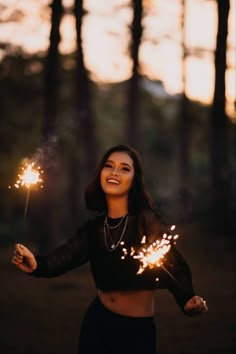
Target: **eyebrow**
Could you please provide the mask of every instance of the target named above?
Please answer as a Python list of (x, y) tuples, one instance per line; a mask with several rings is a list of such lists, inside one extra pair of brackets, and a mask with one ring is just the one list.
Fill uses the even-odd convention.
[[(129, 164), (124, 162), (121, 162), (121, 164), (126, 166), (130, 168), (131, 168), (133, 167)], [(112, 160), (106, 160), (105, 164), (106, 162), (110, 162), (114, 163), (114, 161)]]

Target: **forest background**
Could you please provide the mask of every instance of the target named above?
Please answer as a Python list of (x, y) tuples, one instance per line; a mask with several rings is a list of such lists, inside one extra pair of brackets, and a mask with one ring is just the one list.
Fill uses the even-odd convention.
[[(10, 255), (15, 242), (24, 242), (37, 252), (46, 253), (69, 238), (90, 214), (85, 210), (84, 190), (105, 150), (112, 145), (124, 143), (137, 148), (142, 158), (146, 183), (161, 213), (170, 224), (175, 223), (181, 232), (179, 247), (186, 252), (195, 273), (197, 285), (214, 310), (207, 316), (189, 324), (185, 319), (179, 319), (179, 315), (166, 294), (159, 295), (167, 314), (161, 309), (159, 330), (161, 353), (216, 353), (229, 354), (235, 352), (235, 307), (232, 300), (235, 295), (235, 264), (234, 257), (236, 216), (236, 177), (235, 48), (235, 1), (222, 0), (126, 1), (38, 1), (35, 9), (31, 0), (11, 1), (0, 0), (0, 196), (0, 213), (1, 277), (3, 285), (1, 295), (0, 344), (6, 354), (15, 353), (70, 353), (75, 351), (74, 334), (78, 332), (82, 315), (94, 290), (88, 269), (79, 270), (80, 278), (78, 285), (77, 273), (51, 283), (39, 280), (39, 290), (33, 281), (21, 277), (10, 264)], [(33, 162), (42, 169), (43, 188), (38, 184), (28, 192), (26, 187), (15, 188), (18, 173), (24, 164)], [(211, 42), (197, 42), (189, 33), (197, 33), (202, 40), (211, 32)], [(53, 320), (60, 317), (57, 325), (49, 320), (46, 332), (44, 315), (51, 311)], [(24, 325), (29, 331), (32, 324), (34, 333), (30, 341), (25, 334)], [(199, 341), (206, 330), (209, 336), (200, 346)], [(67, 306), (77, 314), (68, 318)], [(58, 315), (57, 301), (64, 310)], [(201, 66), (203, 59), (208, 59), (208, 65)], [(39, 320), (37, 324), (32, 319), (36, 313)], [(166, 328), (169, 315), (173, 320)], [(59, 293), (59, 301), (54, 296), (55, 292)]]

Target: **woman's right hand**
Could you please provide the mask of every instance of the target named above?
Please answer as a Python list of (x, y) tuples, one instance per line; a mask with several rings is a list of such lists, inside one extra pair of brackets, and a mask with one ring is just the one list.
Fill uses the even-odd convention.
[(16, 265), (18, 268), (26, 273), (30, 273), (34, 271), (37, 267), (37, 262), (35, 258), (33, 253), (27, 248), (24, 245), (20, 244), (16, 244), (15, 247), (14, 253), (12, 259), (12, 263)]

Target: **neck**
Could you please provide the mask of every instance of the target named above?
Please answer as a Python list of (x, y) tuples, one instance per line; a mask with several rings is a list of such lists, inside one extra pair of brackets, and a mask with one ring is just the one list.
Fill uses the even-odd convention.
[(124, 197), (113, 197), (107, 196), (106, 198), (107, 202), (108, 212), (108, 216), (112, 218), (118, 218), (128, 214), (128, 198)]

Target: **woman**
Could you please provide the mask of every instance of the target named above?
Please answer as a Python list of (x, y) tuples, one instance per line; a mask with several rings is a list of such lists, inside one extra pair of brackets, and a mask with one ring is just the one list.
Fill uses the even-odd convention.
[(97, 296), (86, 311), (81, 330), (79, 344), (79, 354), (92, 354), (96, 353), (111, 354), (155, 354), (156, 332), (154, 321), (154, 295), (156, 288), (168, 288), (185, 314), (194, 315), (207, 311), (206, 302), (194, 293), (191, 278), (191, 272), (186, 262), (177, 250), (173, 244), (166, 256), (164, 262), (164, 267), (154, 267), (150, 269), (145, 269), (141, 274), (137, 274), (140, 267), (140, 261), (132, 256), (131, 250), (138, 249), (143, 241), (149, 245), (169, 231), (160, 217), (153, 208), (153, 203), (145, 189), (139, 156), (135, 150), (127, 146), (119, 145), (108, 150), (104, 156), (92, 181), (87, 188), (85, 196), (88, 209), (97, 212), (97, 216), (81, 225), (75, 237), (46, 256), (34, 256), (30, 250), (21, 244), (16, 245), (12, 261), (19, 269), (36, 277), (54, 277), (62, 274), (89, 261), (97, 290)]

